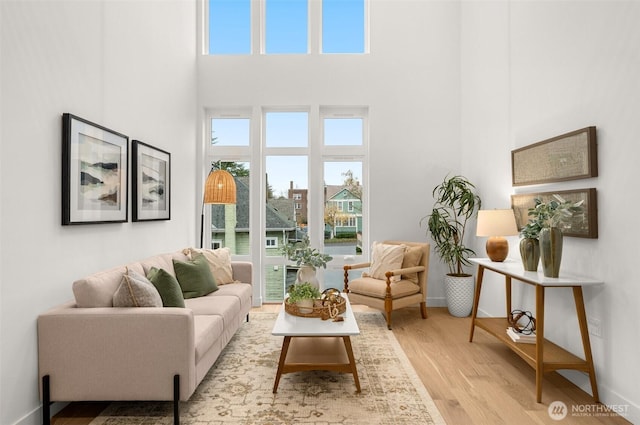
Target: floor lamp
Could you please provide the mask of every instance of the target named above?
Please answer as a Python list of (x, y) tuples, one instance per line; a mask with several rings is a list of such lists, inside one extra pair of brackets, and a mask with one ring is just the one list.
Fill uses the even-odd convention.
[(204, 240), (204, 208), (205, 204), (221, 204), (225, 205), (230, 204), (236, 204), (236, 186), (234, 177), (230, 173), (225, 170), (217, 169), (212, 168), (205, 182), (201, 218), (201, 239), (200, 248), (203, 248)]

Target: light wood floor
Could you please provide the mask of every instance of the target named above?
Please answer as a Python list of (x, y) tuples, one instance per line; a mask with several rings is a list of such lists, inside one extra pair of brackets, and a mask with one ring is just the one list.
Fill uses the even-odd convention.
[[(393, 332), (430, 394), (448, 425), (485, 425), (515, 424), (520, 425), (561, 424), (565, 425), (630, 424), (620, 416), (576, 416), (571, 413), (572, 406), (593, 407), (593, 401), (590, 396), (557, 373), (544, 375), (542, 404), (535, 403), (535, 373), (523, 360), (481, 329), (476, 330), (473, 343), (468, 342), (470, 318), (456, 318), (449, 315), (445, 308), (428, 308), (429, 319), (421, 320), (418, 308), (408, 308), (394, 312), (392, 318)], [(53, 425), (86, 425), (105, 407), (106, 403), (72, 403), (52, 419)], [(563, 401), (568, 407), (570, 414), (560, 422), (550, 418), (547, 408), (554, 401)], [(265, 305), (253, 311), (277, 311), (281, 305)], [(375, 311), (363, 306), (354, 306), (354, 311)]]

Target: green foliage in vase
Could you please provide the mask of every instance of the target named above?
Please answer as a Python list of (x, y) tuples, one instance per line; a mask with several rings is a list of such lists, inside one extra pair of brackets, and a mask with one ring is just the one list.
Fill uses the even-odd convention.
[(333, 257), (327, 254), (323, 254), (316, 249), (309, 246), (310, 243), (307, 235), (303, 240), (298, 242), (291, 242), (282, 247), (281, 251), (283, 256), (286, 256), (290, 261), (294, 261), (298, 266), (303, 265), (308, 265), (315, 268), (320, 267), (326, 268), (327, 263), (333, 259)]
[(320, 290), (308, 282), (303, 282), (289, 286), (288, 291), (288, 303), (295, 303), (301, 300), (310, 299), (316, 299), (321, 297)]
[(549, 202), (543, 202), (538, 197), (534, 201), (536, 205), (528, 210), (529, 221), (520, 233), (525, 237), (532, 237), (524, 235), (535, 235), (535, 239), (542, 228), (558, 227), (562, 228), (568, 225), (572, 220), (581, 216), (584, 214), (583, 199), (577, 202), (567, 201), (558, 194), (554, 194)]
[(431, 214), (422, 218), (421, 223), (426, 219), (430, 235), (435, 243), (435, 251), (449, 268), (449, 275), (465, 275), (462, 265), (470, 265), (468, 258), (476, 252), (464, 245), (464, 239), (466, 227), (468, 220), (476, 215), (481, 206), (481, 200), (475, 191), (475, 186), (462, 176), (449, 177), (445, 177), (442, 183), (436, 186), (432, 191), (432, 195), (436, 200)]

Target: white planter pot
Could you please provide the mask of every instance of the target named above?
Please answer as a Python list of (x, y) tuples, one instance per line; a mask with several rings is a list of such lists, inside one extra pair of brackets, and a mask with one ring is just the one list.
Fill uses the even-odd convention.
[(456, 317), (465, 317), (469, 316), (472, 310), (473, 304), (475, 284), (475, 280), (473, 275), (465, 276), (457, 276), (445, 275), (445, 291), (448, 310), (450, 314)]
[(298, 306), (300, 313), (307, 314), (313, 313), (313, 309), (314, 301), (313, 299), (306, 299), (298, 301), (296, 303), (297, 307)]

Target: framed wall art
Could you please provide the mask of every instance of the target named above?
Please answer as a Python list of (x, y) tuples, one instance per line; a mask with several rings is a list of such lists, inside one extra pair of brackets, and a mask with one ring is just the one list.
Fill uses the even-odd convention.
[(587, 178), (598, 177), (596, 127), (592, 126), (565, 134), (512, 151), (512, 186), (519, 186)]
[(567, 190), (559, 191), (511, 195), (511, 202), (515, 215), (518, 228), (520, 231), (529, 220), (528, 213), (529, 208), (534, 207), (536, 198), (540, 198), (544, 202), (549, 202), (554, 194), (560, 195), (564, 200), (575, 202), (583, 200), (584, 214), (574, 217), (572, 221), (563, 230), (564, 236), (569, 236), (587, 238), (598, 238), (597, 195), (595, 187), (590, 189)]
[(119, 133), (71, 114), (65, 112), (62, 117), (62, 225), (123, 222), (128, 221), (128, 191), (128, 137)]
[(171, 157), (169, 153), (137, 140), (132, 141), (132, 172), (133, 176), (132, 185), (132, 200), (133, 204), (132, 217), (133, 221), (170, 220), (171, 191), (170, 187), (171, 175)]

